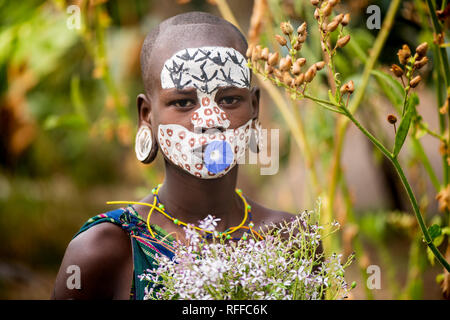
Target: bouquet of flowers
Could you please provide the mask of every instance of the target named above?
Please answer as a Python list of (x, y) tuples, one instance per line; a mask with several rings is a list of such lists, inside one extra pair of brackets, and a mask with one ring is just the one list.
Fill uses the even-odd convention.
[[(344, 299), (356, 284), (354, 281), (350, 286), (344, 279), (344, 269), (353, 261), (353, 254), (342, 264), (343, 255), (334, 253), (327, 256), (321, 251), (321, 240), (339, 229), (339, 224), (335, 222), (319, 226), (317, 211), (304, 211), (291, 219), (278, 224), (271, 224), (260, 230), (264, 240), (255, 237), (243, 238), (235, 242), (216, 238), (211, 242), (206, 242), (200, 233), (190, 227), (185, 228), (187, 245), (178, 242), (174, 243), (175, 254), (172, 259), (161, 255), (156, 256), (159, 267), (140, 276), (141, 281), (148, 281), (145, 299), (217, 300), (251, 300), (268, 299), (281, 300)], [(214, 231), (219, 219), (209, 216), (200, 223), (203, 229)]]

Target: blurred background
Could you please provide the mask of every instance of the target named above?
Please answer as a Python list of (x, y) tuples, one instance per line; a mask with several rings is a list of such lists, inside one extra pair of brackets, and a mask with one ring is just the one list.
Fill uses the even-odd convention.
[[(142, 165), (134, 156), (134, 138), (137, 128), (136, 96), (144, 90), (140, 76), (139, 53), (146, 33), (164, 19), (186, 11), (204, 11), (222, 16), (224, 1), (201, 0), (67, 1), (0, 1), (0, 299), (46, 299), (50, 297), (54, 281), (67, 244), (85, 221), (94, 215), (113, 209), (106, 200), (139, 200), (164, 178), (161, 156), (151, 165)], [(351, 299), (442, 299), (442, 268), (428, 256), (406, 195), (391, 165), (354, 126), (349, 125), (342, 148), (340, 180), (333, 209), (334, 216), (343, 226), (337, 237), (337, 247), (346, 255), (357, 251), (357, 259), (345, 275), (350, 282), (356, 280), (358, 285), (352, 294)], [(317, 199), (329, 184), (336, 138), (336, 115), (305, 101), (292, 106), (287, 98), (285, 102), (296, 115), (307, 143), (309, 163), (305, 161), (305, 150), (299, 147), (272, 97), (262, 88), (260, 119), (264, 128), (280, 129), (280, 163), (277, 175), (261, 175), (259, 166), (242, 165), (239, 174), (239, 185), (247, 196), (269, 207), (294, 213), (313, 208)], [(284, 0), (250, 1), (228, 0), (227, 4), (249, 41), (270, 46), (281, 21), (290, 20), (295, 26), (307, 20), (309, 37), (305, 54), (312, 61), (320, 61), (320, 44), (314, 34), (313, 8), (308, 0)], [(362, 1), (342, 1), (336, 10), (352, 14), (349, 29), (353, 41), (336, 57), (336, 65), (343, 79), (353, 79), (357, 88), (365, 62), (379, 31), (367, 29), (368, 5), (378, 5), (382, 22), (392, 1)], [(424, 134), (419, 139), (429, 162), (425, 164), (408, 142), (401, 157), (428, 223), (448, 224), (448, 217), (438, 210), (437, 190), (426, 173), (432, 170), (439, 180), (443, 173), (439, 140)], [(387, 71), (392, 63), (398, 63), (396, 52), (405, 43), (414, 48), (423, 41), (433, 42), (426, 1), (402, 1), (396, 13), (393, 26), (380, 55), (376, 69)], [(379, 81), (372, 76), (356, 117), (390, 146), (394, 137), (393, 127), (385, 120), (388, 114), (395, 112)], [(434, 56), (430, 53), (430, 62), (421, 72), (423, 80), (416, 91), (420, 100), (418, 110), (431, 129), (438, 131), (440, 126), (438, 114), (440, 84), (434, 74)], [(368, 265), (379, 265), (381, 270), (381, 290), (368, 290), (365, 285)], [(319, 95), (327, 96), (325, 73), (311, 88)], [(314, 176), (322, 187), (318, 193), (311, 180), (311, 162), (314, 168)], [(80, 26), (76, 25), (76, 7), (80, 14)], [(444, 5), (437, 0), (436, 7)]]

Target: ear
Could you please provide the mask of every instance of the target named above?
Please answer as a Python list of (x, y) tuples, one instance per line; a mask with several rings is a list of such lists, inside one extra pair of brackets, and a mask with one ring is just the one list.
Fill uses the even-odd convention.
[(151, 127), (151, 105), (149, 100), (145, 94), (142, 93), (137, 96), (138, 120), (138, 126), (145, 124)]
[(259, 87), (255, 86), (256, 87), (252, 87), (250, 91), (251, 91), (252, 112), (252, 119), (257, 119), (259, 115), (259, 107), (260, 95), (260, 91)]
[[(158, 150), (157, 137), (155, 134), (157, 129), (154, 129), (152, 125), (151, 108), (151, 104), (149, 100), (145, 94), (139, 94), (137, 98), (138, 118), (138, 128), (144, 127), (148, 127), (150, 130), (151, 145), (151, 149), (146, 149), (149, 147), (145, 145), (146, 140), (145, 133), (142, 137), (139, 130), (136, 137), (135, 148), (138, 158), (142, 162), (146, 164), (151, 163), (155, 158), (157, 154)], [(144, 139), (144, 143), (140, 140)], [(143, 150), (139, 149), (142, 148)], [(141, 155), (144, 154), (144, 156)]]

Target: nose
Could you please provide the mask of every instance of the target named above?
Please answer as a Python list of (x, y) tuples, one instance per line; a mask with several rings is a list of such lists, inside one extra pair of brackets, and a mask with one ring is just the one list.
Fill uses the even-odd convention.
[(200, 102), (201, 102), (201, 106), (192, 114), (191, 119), (194, 128), (203, 128), (206, 130), (213, 128), (221, 130), (225, 130), (230, 126), (230, 122), (227, 117), (226, 113), (218, 107), (214, 101), (208, 97), (203, 97)]

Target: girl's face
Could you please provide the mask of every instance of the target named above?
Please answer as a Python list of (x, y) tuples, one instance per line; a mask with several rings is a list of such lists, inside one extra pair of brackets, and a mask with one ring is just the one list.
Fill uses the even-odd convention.
[(151, 126), (160, 149), (166, 159), (191, 174), (200, 178), (208, 179), (221, 177), (228, 172), (238, 163), (243, 163), (250, 140), (250, 136), (254, 127), (252, 123), (257, 118), (259, 94), (258, 90), (250, 90), (250, 72), (244, 56), (234, 48), (206, 46), (208, 47), (188, 48), (177, 52), (165, 61), (160, 74), (161, 88), (152, 98)]

